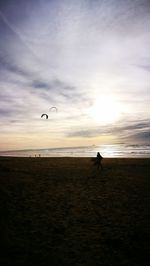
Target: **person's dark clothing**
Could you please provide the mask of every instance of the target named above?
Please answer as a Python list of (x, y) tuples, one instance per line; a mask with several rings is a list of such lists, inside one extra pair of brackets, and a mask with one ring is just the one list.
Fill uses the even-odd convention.
[(96, 162), (97, 166), (97, 170), (98, 169), (101, 167), (102, 170), (102, 166), (101, 162), (103, 158), (99, 152), (97, 152)]

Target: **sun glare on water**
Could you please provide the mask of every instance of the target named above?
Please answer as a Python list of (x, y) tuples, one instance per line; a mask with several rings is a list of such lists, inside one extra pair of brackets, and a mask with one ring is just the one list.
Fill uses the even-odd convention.
[(96, 98), (94, 103), (92, 107), (89, 109), (89, 113), (90, 117), (96, 121), (97, 122), (102, 123), (100, 124), (105, 124), (112, 123), (118, 120), (121, 114), (121, 108), (119, 104), (116, 99), (112, 96), (108, 95), (103, 95), (101, 96)]

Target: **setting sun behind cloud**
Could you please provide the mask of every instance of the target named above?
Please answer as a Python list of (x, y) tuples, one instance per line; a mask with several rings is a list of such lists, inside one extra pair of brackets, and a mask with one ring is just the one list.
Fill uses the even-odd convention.
[(121, 106), (117, 101), (113, 95), (108, 95), (102, 94), (104, 95), (97, 96), (93, 104), (90, 108), (88, 112), (91, 118), (97, 122), (101, 124), (107, 124), (116, 122), (120, 117), (122, 112), (122, 110)]

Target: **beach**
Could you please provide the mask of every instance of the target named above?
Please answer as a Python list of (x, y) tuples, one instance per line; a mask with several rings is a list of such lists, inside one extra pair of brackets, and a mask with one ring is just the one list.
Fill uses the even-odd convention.
[(75, 266), (94, 266), (98, 265), (105, 266), (141, 266), (149, 265), (150, 241), (150, 158), (104, 158), (102, 162), (103, 169), (97, 169), (92, 158), (66, 157), (52, 158), (32, 157), (0, 157), (0, 247), (2, 255), (0, 257), (0, 265), (5, 266), (9, 265), (22, 266), (28, 265), (53, 266)]

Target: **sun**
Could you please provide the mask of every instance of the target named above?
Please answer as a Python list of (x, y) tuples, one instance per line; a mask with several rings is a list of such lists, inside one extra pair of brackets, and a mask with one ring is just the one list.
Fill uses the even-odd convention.
[(101, 123), (102, 124), (107, 124), (112, 123), (118, 120), (121, 114), (121, 108), (114, 96), (110, 95), (103, 95), (96, 97), (96, 98), (93, 105), (90, 108), (88, 114), (89, 112), (89, 116), (97, 122)]

